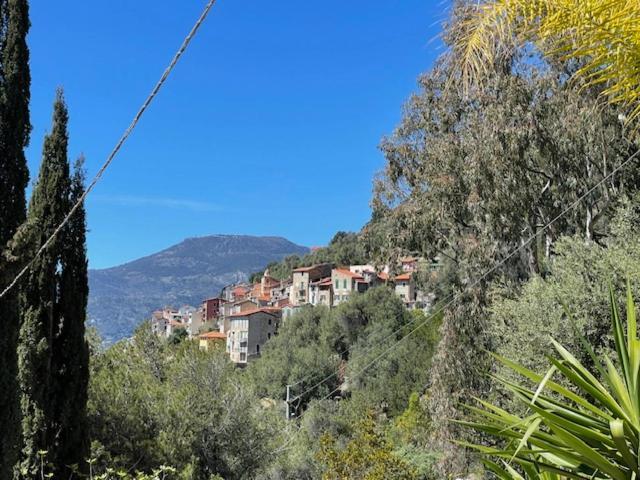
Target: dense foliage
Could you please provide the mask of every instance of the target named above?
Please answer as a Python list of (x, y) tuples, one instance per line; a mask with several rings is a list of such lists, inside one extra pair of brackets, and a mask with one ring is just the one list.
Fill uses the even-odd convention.
[[(417, 414), (416, 395), (409, 414), (404, 414), (412, 392), (424, 392), (429, 363), (437, 342), (438, 320), (428, 321), (423, 314), (409, 314), (390, 289), (378, 288), (356, 297), (336, 310), (308, 307), (286, 321), (277, 336), (266, 345), (261, 357), (244, 370), (234, 368), (223, 351), (201, 352), (192, 341), (170, 342), (157, 338), (145, 323), (130, 341), (123, 341), (93, 356), (89, 407), (94, 455), (100, 459), (95, 468), (134, 466), (143, 471), (150, 471), (164, 464), (171, 465), (183, 474), (205, 479), (213, 473), (228, 478), (318, 478), (323, 468), (315, 456), (328, 454), (329, 442), (319, 442), (322, 433), (331, 433), (334, 440), (340, 442), (359, 441), (361, 433), (355, 426), (368, 410), (380, 416), (376, 431), (401, 431), (386, 444), (385, 449), (399, 450), (403, 447), (415, 454), (416, 435), (425, 441), (426, 416)], [(357, 375), (363, 366), (418, 322), (425, 323), (405, 345), (375, 367), (372, 375)], [(286, 422), (284, 404), (286, 384), (295, 384), (292, 395), (301, 396), (295, 403), (300, 429), (295, 434), (291, 429), (296, 422)], [(344, 400), (337, 403), (325, 399), (329, 393)], [(405, 418), (396, 426), (392, 418)], [(315, 388), (319, 382), (328, 377), (329, 381)]]
[[(548, 372), (543, 376), (507, 359), (497, 357), (501, 362), (534, 384), (530, 386), (497, 377), (498, 381), (527, 409), (526, 416), (520, 417), (483, 401), (482, 408), (470, 407), (477, 420), (461, 423), (504, 440), (504, 445), (494, 449), (478, 445), (473, 447), (486, 454), (494, 455), (500, 459), (499, 464), (489, 459), (485, 460), (487, 467), (501, 479), (523, 478), (513, 466), (518, 465), (528, 478), (544, 480), (581, 479), (609, 479), (624, 480), (635, 477), (638, 470), (638, 449), (640, 430), (640, 342), (638, 338), (635, 303), (629, 286), (627, 290), (626, 313), (626, 335), (613, 289), (610, 295), (612, 333), (617, 354), (617, 365), (608, 354), (597, 356), (591, 344), (583, 339), (582, 349), (595, 365), (591, 372), (568, 350), (555, 340), (551, 340), (556, 351), (555, 357), (549, 357)], [(561, 380), (568, 385), (563, 387)]]
[[(3, 288), (13, 278), (18, 266), (13, 260), (5, 257), (7, 244), (26, 217), (26, 198), (25, 191), (29, 176), (24, 150), (28, 143), (31, 128), (29, 114), (30, 84), (29, 52), (26, 42), (29, 26), (27, 0), (0, 0), (0, 238), (0, 284)], [(0, 421), (0, 478), (10, 477), (19, 449), (20, 411), (17, 384), (17, 358), (16, 351), (19, 327), (19, 315), (16, 291), (0, 299), (0, 317), (2, 321), (2, 334), (0, 338)]]
[[(434, 440), (450, 456), (442, 459), (442, 473), (466, 471), (465, 457), (450, 442), (464, 433), (447, 420), (462, 415), (458, 404), (473, 395), (482, 396), (489, 390), (486, 374), (491, 364), (484, 352), (493, 348), (488, 315), (492, 285), (495, 281), (512, 289), (534, 275), (545, 275), (559, 239), (565, 235), (580, 235), (586, 242), (602, 242), (610, 233), (610, 220), (620, 199), (637, 191), (640, 183), (637, 169), (631, 164), (590, 193), (590, 189), (629, 158), (635, 148), (625, 137), (624, 127), (613, 107), (593, 108), (597, 92), (586, 89), (580, 93), (566, 83), (569, 70), (548, 63), (532, 62), (520, 54), (497, 62), (485, 85), (469, 96), (452, 71), (452, 63), (443, 62), (420, 80), (421, 91), (408, 102), (400, 127), (381, 145), (388, 163), (376, 182), (373, 219), (365, 231), (375, 255), (386, 262), (404, 251), (417, 252), (425, 258), (440, 258), (445, 270), (435, 278), (437, 292), (457, 299), (445, 309), (441, 342), (431, 375), (430, 408), (436, 427)], [(563, 210), (589, 192), (585, 199), (563, 215)], [(433, 280), (426, 277), (425, 288), (433, 288)], [(543, 228), (554, 219), (552, 228)]]
[[(519, 288), (513, 289), (497, 284), (493, 289), (492, 296), (490, 334), (495, 340), (495, 352), (539, 373), (543, 373), (545, 363), (541, 362), (551, 345), (551, 337), (575, 353), (582, 362), (590, 367), (592, 360), (582, 351), (580, 337), (585, 336), (599, 354), (610, 352), (612, 347), (610, 331), (608, 292), (608, 283), (613, 286), (618, 302), (624, 301), (626, 280), (630, 280), (635, 297), (640, 297), (640, 242), (637, 237), (637, 232), (640, 227), (640, 216), (638, 200), (626, 201), (611, 223), (611, 235), (603, 244), (586, 243), (579, 237), (566, 237), (556, 245), (556, 254), (545, 277), (535, 276)], [(507, 369), (498, 369), (501, 375), (514, 380)], [(509, 402), (511, 408), (517, 407)]]

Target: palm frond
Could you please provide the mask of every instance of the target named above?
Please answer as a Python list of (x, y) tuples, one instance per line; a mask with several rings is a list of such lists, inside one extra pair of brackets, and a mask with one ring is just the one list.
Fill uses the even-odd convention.
[(579, 59), (583, 65), (575, 74), (575, 78), (581, 78), (586, 86), (604, 85), (602, 93), (610, 102), (621, 104), (628, 110), (630, 122), (640, 116), (640, 15), (640, 2), (636, 0), (496, 0), (479, 4), (459, 25), (460, 30), (453, 45), (454, 57), (459, 66), (462, 81), (468, 86), (484, 79), (502, 46), (512, 44), (536, 43), (544, 54), (564, 60)]

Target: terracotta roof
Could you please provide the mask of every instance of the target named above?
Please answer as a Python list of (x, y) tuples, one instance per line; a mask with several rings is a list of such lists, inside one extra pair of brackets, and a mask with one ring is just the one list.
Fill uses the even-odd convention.
[(418, 258), (412, 257), (403, 257), (405, 258), (401, 258), (400, 261), (402, 263), (410, 263), (417, 262), (418, 260)]
[(378, 278), (385, 281), (389, 280), (389, 276), (388, 273), (384, 272), (381, 272), (377, 274)]
[(316, 268), (318, 266), (316, 265), (312, 265), (314, 266), (304, 267), (300, 267), (293, 270), (293, 272), (297, 272), (301, 273), (310, 271)]
[(185, 323), (173, 320), (170, 320), (169, 323), (170, 325), (175, 326), (181, 327), (185, 327), (187, 326)]
[(352, 278), (359, 279), (363, 279), (363, 277), (359, 274), (350, 271), (350, 270), (342, 268), (338, 268), (334, 270), (340, 274), (348, 276)]
[(205, 333), (204, 333), (199, 336), (200, 339), (226, 339), (226, 335), (224, 333), (217, 331), (213, 331)]
[(330, 277), (326, 277), (328, 278), (321, 279), (318, 283), (319, 286), (323, 286), (332, 285), (332, 278)]
[(397, 281), (406, 281), (411, 279), (412, 273), (404, 273), (404, 274), (396, 276), (395, 279)]
[(280, 312), (282, 308), (272, 307), (263, 307), (252, 310), (229, 315), (229, 318), (233, 318), (250, 316), (259, 313), (266, 313), (271, 315), (276, 316), (276, 313)]

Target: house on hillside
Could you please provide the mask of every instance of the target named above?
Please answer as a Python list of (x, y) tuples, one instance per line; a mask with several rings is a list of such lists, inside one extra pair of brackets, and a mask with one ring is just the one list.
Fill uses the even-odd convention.
[(259, 308), (259, 304), (252, 300), (248, 299), (244, 299), (230, 304), (229, 315), (231, 315), (256, 309)]
[(205, 312), (202, 306), (195, 311), (192, 314), (189, 319), (188, 324), (187, 330), (190, 338), (194, 338), (200, 333), (204, 331), (210, 330), (215, 327), (217, 322), (217, 317), (209, 321), (206, 321), (205, 316)]
[(332, 267), (331, 264), (320, 264), (315, 266), (296, 268), (298, 269), (293, 270), (292, 281), (292, 285), (290, 293), (290, 302), (293, 307), (310, 303), (310, 297), (309, 293), (310, 283), (321, 279), (330, 276)]
[(368, 289), (369, 285), (365, 280), (363, 276), (346, 268), (337, 268), (332, 270), (331, 276), (333, 291), (333, 301), (332, 305), (336, 306), (348, 300), (353, 293), (363, 293)]
[(226, 342), (227, 350), (230, 356), (230, 360), (235, 363), (241, 365), (245, 364), (251, 359), (259, 356), (265, 343), (277, 334), (278, 329), (281, 318), (281, 310), (277, 308), (268, 308), (264, 307), (250, 311), (233, 314), (228, 317), (229, 325)]
[(151, 318), (151, 327), (153, 332), (157, 335), (162, 336), (167, 338), (178, 329), (183, 329), (187, 330), (189, 320), (193, 307), (185, 306), (178, 310), (166, 305), (162, 310), (154, 311)]
[(333, 303), (332, 277), (327, 277), (310, 283), (309, 294), (309, 304), (316, 306), (321, 305), (331, 307)]
[(162, 310), (157, 310), (152, 313), (151, 320), (151, 331), (157, 335), (163, 336), (166, 335), (166, 329), (168, 321), (164, 316)]
[(417, 293), (414, 280), (412, 273), (405, 273), (395, 277), (394, 281), (395, 285), (395, 292), (402, 300), (407, 308), (414, 308), (417, 297)]
[(400, 259), (401, 268), (402, 272), (407, 273), (413, 273), (418, 270), (419, 262), (419, 258), (413, 257), (405, 257)]
[(211, 331), (199, 335), (199, 349), (206, 351), (210, 351), (216, 348), (224, 349), (226, 344), (226, 334), (216, 331)]
[(248, 285), (242, 284), (234, 284), (224, 287), (220, 296), (222, 299), (228, 302), (234, 302), (240, 300), (244, 298), (250, 293), (251, 289)]
[(348, 267), (350, 271), (363, 277), (364, 281), (371, 286), (377, 283), (378, 275), (375, 268), (371, 265), (352, 265)]
[(292, 282), (290, 278), (281, 281), (278, 284), (271, 288), (270, 297), (271, 295), (271, 303), (275, 304), (285, 299), (289, 302), (291, 290)]
[(174, 320), (170, 320), (167, 324), (166, 328), (165, 335), (167, 338), (178, 331), (179, 330), (183, 330), (188, 331), (188, 324), (183, 322)]
[(215, 297), (206, 299), (202, 302), (203, 320), (205, 322), (212, 322), (217, 319), (221, 315), (221, 311), (222, 307), (226, 302), (223, 298), (219, 297)]
[(168, 321), (182, 321), (182, 316), (180, 312), (174, 308), (170, 306), (165, 306), (162, 311), (163, 318)]

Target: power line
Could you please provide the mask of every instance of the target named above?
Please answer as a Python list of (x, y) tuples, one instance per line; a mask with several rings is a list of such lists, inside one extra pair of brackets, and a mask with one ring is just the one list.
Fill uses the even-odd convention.
[[(494, 272), (501, 267), (561, 218), (578, 205), (587, 197), (640, 155), (640, 150), (638, 150), (592, 187), (585, 193), (579, 197), (560, 213), (549, 222), (510, 253), (462, 291), (457, 294), (450, 294), (446, 297), (447, 301), (415, 328), (395, 342), (381, 354), (354, 375), (356, 378), (373, 365), (404, 340), (424, 326), (448, 307), (456, 302), (464, 293), (478, 285)], [(292, 399), (291, 401), (297, 400), (339, 374), (337, 370)], [(403, 330), (417, 321), (419, 319), (416, 318), (388, 335), (387, 339), (397, 336)], [(340, 388), (339, 386), (322, 399), (326, 399), (338, 391)], [(372, 347), (365, 352), (369, 353), (376, 347)], [(344, 354), (351, 350), (352, 346), (343, 353)]]
[(200, 16), (197, 20), (177, 51), (171, 61), (150, 93), (119, 140), (102, 166), (85, 190), (83, 194), (69, 212), (60, 224), (38, 250), (35, 255), (24, 267), (13, 280), (0, 294), (0, 300), (12, 289), (29, 270), (35, 261), (46, 249), (66, 225), (77, 210), (83, 203), (88, 195), (94, 188), (101, 178), (135, 128), (141, 118), (159, 92), (169, 76), (186, 50), (199, 29), (207, 17), (210, 11), (216, 2), (216, 0), (209, 0)]
[[(385, 356), (407, 338), (424, 326), (437, 315), (457, 300), (466, 291), (477, 285), (481, 282), (489, 275), (496, 270), (514, 256), (557, 221), (574, 208), (588, 196), (622, 169), (634, 160), (640, 154), (640, 150), (638, 150), (585, 193), (573, 202), (564, 210), (512, 252), (490, 269), (477, 280), (457, 295), (450, 295), (444, 298), (451, 298), (447, 302), (430, 315), (414, 329), (393, 343), (386, 349), (349, 378), (357, 378), (363, 374), (372, 366)], [(295, 439), (302, 432), (301, 426), (278, 448), (270, 454), (278, 453), (285, 450)], [(335, 372), (323, 380), (293, 399), (293, 401), (300, 398), (333, 377), (339, 372)], [(326, 400), (339, 391), (341, 387), (339, 386), (320, 399), (320, 401)], [(398, 333), (404, 328), (414, 323), (418, 320), (416, 318), (387, 337)], [(296, 420), (300, 419), (306, 412), (302, 412), (296, 418)], [(366, 352), (369, 353), (373, 347)]]

